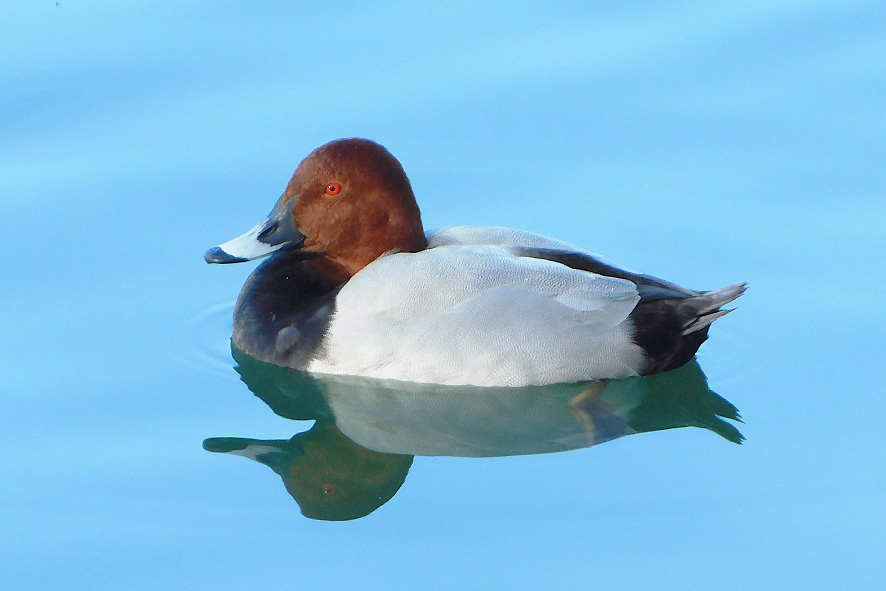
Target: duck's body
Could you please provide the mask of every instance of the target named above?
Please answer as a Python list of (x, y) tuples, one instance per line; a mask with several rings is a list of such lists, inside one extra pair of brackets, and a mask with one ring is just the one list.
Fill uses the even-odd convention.
[[(743, 283), (710, 292), (695, 292), (653, 277), (631, 273), (568, 244), (531, 233), (496, 227), (458, 227), (424, 234), (414, 199), (399, 165), (382, 147), (366, 140), (338, 140), (318, 149), (302, 163), (270, 217), (248, 234), (206, 254), (208, 262), (236, 262), (254, 257), (258, 241), (273, 256), (254, 271), (241, 292), (234, 312), (234, 344), (249, 355), (279, 365), (312, 372), (452, 385), (520, 386), (627, 377), (665, 371), (689, 361), (706, 337), (709, 323), (726, 312), (719, 309), (743, 293)], [(372, 188), (354, 194), (343, 208), (334, 199), (346, 186), (362, 184)], [(326, 188), (326, 194), (312, 199), (303, 185), (310, 182)], [(368, 158), (371, 171), (353, 169)], [(379, 181), (396, 189), (378, 188)], [(321, 223), (327, 214), (332, 227)]]

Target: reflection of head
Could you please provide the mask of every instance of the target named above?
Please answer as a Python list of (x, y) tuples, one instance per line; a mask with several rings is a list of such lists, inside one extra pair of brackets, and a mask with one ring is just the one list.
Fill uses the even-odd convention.
[(325, 520), (347, 520), (365, 516), (391, 499), (404, 482), (413, 460), (412, 456), (381, 453), (370, 450), (358, 445), (343, 435), (333, 424), (317, 422), (311, 430), (297, 436), (304, 449), (304, 456), (292, 464), (288, 478), (284, 476), (284, 483), (288, 491), (299, 504), (304, 515), (310, 518)]
[(268, 441), (232, 438), (211, 438), (204, 441), (204, 448), (209, 451), (230, 453), (249, 457), (270, 467), (281, 476), (288, 492), (298, 503), (303, 514), (309, 518), (332, 521), (352, 520), (367, 515), (391, 499), (403, 484), (413, 460), (413, 456), (381, 453), (361, 447), (343, 435), (333, 424), (318, 421), (313, 428), (286, 441)]

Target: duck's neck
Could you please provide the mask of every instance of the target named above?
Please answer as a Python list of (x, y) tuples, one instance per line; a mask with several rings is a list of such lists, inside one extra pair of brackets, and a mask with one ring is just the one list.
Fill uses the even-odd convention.
[(428, 246), (423, 230), (417, 230), (392, 237), (388, 240), (359, 243), (355, 245), (349, 244), (346, 248), (338, 249), (334, 247), (323, 249), (320, 261), (324, 261), (321, 271), (331, 277), (338, 277), (344, 282), (374, 261), (385, 254), (395, 252), (417, 252), (423, 250)]
[(346, 261), (337, 260), (323, 254), (310, 261), (310, 265), (315, 273), (329, 280), (331, 283), (342, 284), (348, 281), (362, 267), (356, 268), (351, 265), (348, 265)]

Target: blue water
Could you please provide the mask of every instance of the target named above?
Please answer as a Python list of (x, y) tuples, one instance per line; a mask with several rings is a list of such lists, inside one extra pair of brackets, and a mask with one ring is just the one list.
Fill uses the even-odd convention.
[[(3, 390), (0, 400), (0, 567), (5, 589), (224, 589), (332, 586), (347, 589), (781, 588), (785, 589), (877, 588), (885, 578), (886, 475), (882, 434), (886, 315), (878, 304), (886, 239), (886, 9), (878, 2), (825, 1), (740, 4), (636, 2), (565, 3), (543, 9), (514, 3), (324, 3), (158, 2), (146, 4), (36, 0), (0, 8), (0, 206)], [(227, 342), (233, 300), (253, 265), (209, 267), (202, 251), (243, 232), (268, 212), (301, 157), (331, 138), (365, 136), (386, 145), (404, 163), (428, 226), (495, 224), (523, 228), (578, 244), (618, 262), (698, 289), (750, 281), (737, 311), (716, 323), (698, 358), (711, 389), (741, 411), (742, 446), (700, 427), (640, 433), (578, 451), (485, 459), (416, 456), (396, 496), (363, 519), (337, 523), (306, 519), (273, 470), (254, 461), (202, 449), (207, 437), (287, 440), (314, 424), (280, 417), (241, 382)]]

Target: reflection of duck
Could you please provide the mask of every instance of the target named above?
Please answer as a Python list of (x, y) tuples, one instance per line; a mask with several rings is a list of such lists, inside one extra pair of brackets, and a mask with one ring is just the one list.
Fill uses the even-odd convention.
[(315, 150), (300, 164), (269, 217), (246, 234), (205, 253), (206, 261), (227, 264), (274, 254), (250, 276), (235, 307), (234, 344), (263, 361), (311, 372), (451, 385), (506, 386), (542, 385), (653, 374), (676, 368), (690, 360), (706, 337), (710, 323), (728, 311), (720, 308), (743, 293), (744, 283), (708, 292), (693, 291), (650, 276), (631, 273), (565, 243), (526, 232), (494, 227), (460, 227), (425, 235), (411, 186), (399, 162), (384, 148), (368, 140), (352, 139), (331, 142)]
[(612, 381), (516, 388), (454, 387), (336, 376), (311, 376), (264, 363), (234, 348), (233, 352), (242, 379), (252, 391), (281, 416), (298, 419), (317, 417), (334, 421), (340, 430), (360, 445), (379, 452), (414, 455), (477, 456), (498, 456), (556, 452), (586, 447), (630, 434), (689, 426), (706, 428), (737, 444), (743, 438), (736, 428), (722, 418), (739, 419), (735, 407), (709, 389), (705, 376), (695, 360), (676, 370), (651, 376)]
[(233, 348), (237, 369), (246, 385), (279, 415), (294, 420), (317, 419), (315, 427), (288, 440), (265, 440), (234, 438), (210, 438), (203, 443), (206, 450), (246, 456), (269, 466), (282, 477), (287, 490), (298, 502), (307, 517), (331, 520), (353, 519), (367, 514), (391, 499), (403, 483), (415, 455), (480, 457), (548, 453), (587, 447), (636, 433), (690, 426), (706, 428), (737, 444), (744, 438), (727, 419), (739, 420), (737, 408), (708, 388), (706, 378), (695, 360), (676, 370), (651, 376), (607, 381), (537, 387), (507, 388), (432, 385), (336, 376), (313, 376), (266, 363)]
[(212, 438), (204, 441), (204, 448), (209, 451), (245, 456), (269, 466), (282, 478), (285, 488), (298, 503), (303, 514), (309, 518), (334, 521), (355, 519), (369, 514), (392, 498), (404, 481), (413, 460), (412, 456), (380, 453), (362, 447), (343, 435), (333, 424), (325, 421), (317, 421), (313, 428), (288, 440), (264, 440), (237, 438)]

